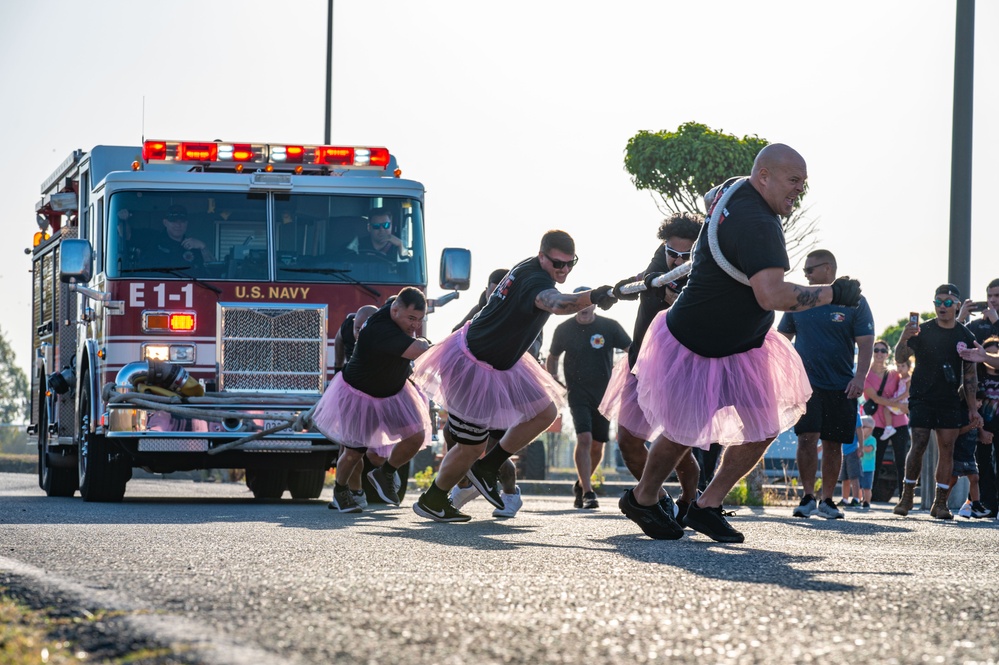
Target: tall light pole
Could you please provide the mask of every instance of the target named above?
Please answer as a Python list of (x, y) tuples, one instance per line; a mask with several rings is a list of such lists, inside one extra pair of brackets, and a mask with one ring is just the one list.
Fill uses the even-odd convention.
[(952, 157), (949, 260), (948, 275), (949, 281), (959, 287), (963, 296), (969, 297), (970, 292), (972, 173), (974, 41), (975, 0), (956, 0), (956, 21), (952, 134)]
[(328, 29), (326, 63), (326, 105), (324, 133), (324, 142), (327, 146), (332, 142), (331, 135), (332, 75), (333, 33), (333, 0), (328, 0)]

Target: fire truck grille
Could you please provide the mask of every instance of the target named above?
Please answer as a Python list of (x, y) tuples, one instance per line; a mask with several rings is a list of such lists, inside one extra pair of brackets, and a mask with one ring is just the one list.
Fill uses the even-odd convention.
[(327, 312), (325, 306), (309, 306), (297, 307), (280, 305), (247, 307), (235, 305), (220, 305), (219, 322), (219, 388), (228, 391), (285, 391), (321, 393), (325, 387), (326, 365), (326, 328)]

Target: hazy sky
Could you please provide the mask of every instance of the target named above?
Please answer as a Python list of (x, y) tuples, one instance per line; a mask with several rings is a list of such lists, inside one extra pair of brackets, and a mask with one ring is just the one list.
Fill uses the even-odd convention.
[[(935, 286), (947, 279), (955, 1), (924, 0), (817, 3), (783, 2), (505, 2), (337, 0), (335, 10), (333, 142), (388, 146), (408, 177), (425, 183), (431, 276), (443, 246), (464, 246), (473, 251), (473, 288), (432, 316), (428, 336), (439, 340), (472, 305), (489, 272), (534, 254), (543, 231), (561, 227), (575, 236), (580, 261), (564, 288), (613, 282), (643, 269), (655, 248), (660, 214), (649, 194), (635, 190), (622, 166), (626, 140), (640, 130), (671, 130), (693, 120), (719, 130), (791, 144), (808, 160), (810, 191), (804, 203), (818, 223), (819, 246), (835, 252), (842, 273), (860, 278), (879, 330), (915, 309), (928, 311)], [(0, 251), (0, 324), (26, 370), (30, 363), (30, 261), (23, 251), (31, 242), (40, 183), (75, 149), (101, 144), (138, 145), (141, 138), (320, 143), (324, 136), (326, 5), (325, 0), (173, 2), (35, 0), (0, 4), (0, 183), (0, 218), (6, 232)], [(990, 254), (998, 236), (987, 192), (996, 188), (999, 141), (999, 2), (977, 4), (972, 284), (979, 300), (999, 267)], [(607, 312), (631, 332), (636, 306), (625, 302)], [(430, 297), (443, 293), (432, 283)], [(789, 278), (804, 283), (799, 270)]]

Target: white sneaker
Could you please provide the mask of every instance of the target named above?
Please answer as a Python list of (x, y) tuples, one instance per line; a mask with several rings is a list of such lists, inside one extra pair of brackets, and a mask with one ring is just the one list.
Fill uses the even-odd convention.
[(364, 490), (351, 490), (351, 494), (352, 494), (357, 505), (363, 509), (368, 508), (368, 504)]
[(880, 438), (881, 441), (885, 441), (889, 440), (894, 433), (896, 433), (896, 428), (888, 424), (884, 429), (883, 433)]
[(830, 499), (826, 499), (818, 503), (816, 514), (827, 519), (844, 519), (844, 513), (838, 509), (835, 503)]
[(501, 493), (505, 507), (501, 509), (498, 508), (493, 511), (493, 516), (499, 518), (510, 518), (514, 517), (523, 505), (523, 501), (521, 495), (519, 486), (516, 486), (514, 494)]
[(972, 517), (972, 505), (971, 501), (967, 500), (966, 501), (959, 510), (957, 514), (958, 516), (969, 519)]
[(463, 488), (456, 485), (456, 486), (452, 488), (449, 495), (452, 505), (457, 509), (459, 509), (466, 504), (480, 495), (477, 489), (473, 485)]

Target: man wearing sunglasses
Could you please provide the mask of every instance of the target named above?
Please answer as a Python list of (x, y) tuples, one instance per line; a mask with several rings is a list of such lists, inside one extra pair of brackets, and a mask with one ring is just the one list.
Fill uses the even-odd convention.
[(957, 390), (963, 385), (965, 395), (975, 395), (977, 391), (977, 368), (975, 362), (964, 362), (959, 352), (976, 346), (976, 338), (965, 326), (957, 321), (957, 313), (961, 303), (959, 288), (952, 284), (943, 284), (936, 289), (933, 302), (937, 317), (921, 324), (909, 322), (903, 330), (895, 350), (896, 361), (901, 362), (915, 356), (909, 400), (911, 440), (911, 447), (905, 461), (905, 474), (902, 496), (892, 512), (903, 517), (913, 509), (915, 484), (918, 480), (931, 431), (935, 432), (939, 454), (935, 471), (936, 491), (930, 514), (934, 519), (949, 520), (954, 518), (947, 505), (953, 464), (954, 445), (961, 427), (970, 424), (974, 427), (981, 427), (983, 421), (973, 404), (963, 406)]
[[(832, 499), (843, 459), (842, 446), (852, 444), (855, 438), (858, 403), (871, 362), (874, 343), (874, 320), (866, 299), (862, 295), (858, 306), (827, 305), (800, 312), (786, 312), (781, 319), (777, 330), (793, 341), (807, 372), (812, 391), (805, 413), (794, 427), (798, 440), (796, 460), (804, 496), (792, 516), (808, 518), (813, 514), (829, 519), (841, 519), (845, 516)], [(823, 248), (808, 253), (803, 270), (809, 285), (830, 284), (836, 279), (837, 265), (834, 254)], [(822, 439), (822, 496), (819, 500), (814, 496), (818, 461), (817, 443)]]
[(688, 282), (673, 305), (655, 318), (647, 333), (636, 363), (639, 403), (653, 428), (663, 432), (652, 444), (640, 483), (623, 495), (618, 507), (652, 539), (674, 539), (678, 537), (657, 499), (662, 483), (681, 457), (692, 447), (707, 448), (715, 442), (727, 447), (715, 475), (702, 494), (690, 504), (683, 524), (719, 542), (744, 542), (744, 535), (727, 523), (722, 510), (724, 499), (737, 482), (756, 466), (774, 437), (798, 421), (812, 392), (800, 358), (786, 338), (771, 329), (775, 311), (801, 311), (832, 303), (855, 307), (860, 301), (860, 283), (843, 276), (830, 285), (804, 287), (783, 280), (789, 265), (780, 218), (791, 215), (808, 179), (805, 160), (789, 146), (771, 143), (757, 155), (749, 179), (713, 199), (711, 224), (716, 224), (720, 258), (716, 259), (707, 238), (709, 223), (702, 228)]
[[(964, 323), (980, 343), (990, 337), (999, 335), (999, 279), (993, 279), (988, 285), (986, 291), (986, 300), (982, 303), (975, 303), (972, 299), (965, 300), (960, 309), (957, 317), (959, 322)], [(979, 312), (981, 317), (968, 322), (969, 317), (972, 312)]]
[[(561, 294), (554, 286), (564, 283), (577, 261), (574, 241), (566, 231), (552, 230), (543, 235), (538, 254), (517, 264), (507, 273), (474, 319), (421, 356), (415, 367), (414, 382), (449, 415), (444, 435), (449, 447), (435, 479), (413, 507), (416, 514), (438, 522), (464, 522), (471, 518), (454, 507), (448, 493), (462, 477), (467, 477), (486, 500), (501, 510), (506, 508), (496, 483), (500, 466), (551, 425), (565, 399), (562, 387), (536, 360), (525, 355), (552, 314), (571, 315), (593, 305), (606, 309), (616, 302), (609, 285), (576, 294)], [(506, 429), (499, 443), (480, 460), (490, 429)]]
[(357, 250), (359, 254), (385, 257), (395, 259), (401, 255), (403, 248), (403, 243), (402, 239), (393, 234), (392, 228), (393, 224), (391, 214), (386, 208), (376, 208), (369, 211), (367, 224), (368, 236), (357, 239)]

